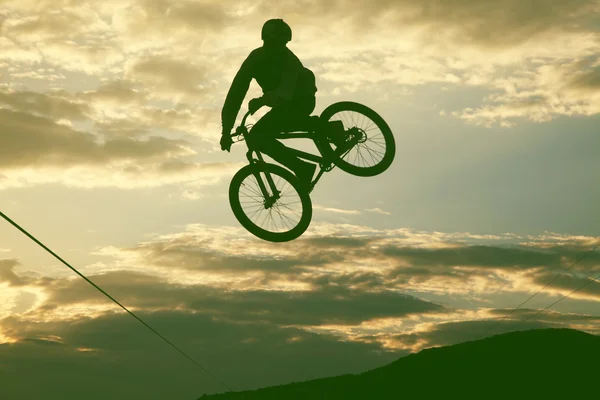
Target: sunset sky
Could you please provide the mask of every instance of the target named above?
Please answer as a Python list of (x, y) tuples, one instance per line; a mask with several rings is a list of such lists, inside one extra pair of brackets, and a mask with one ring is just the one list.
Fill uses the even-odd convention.
[[(600, 0), (316, 0), (310, 1), (0, 0), (0, 209), (236, 391), (368, 370), (427, 347), (447, 345), (518, 329), (563, 326), (600, 334), (600, 283), (593, 282), (546, 311), (535, 313), (600, 275), (600, 251), (592, 252), (565, 275), (557, 276), (600, 241)], [(0, 219), (0, 399), (191, 399), (226, 389), (3, 219)], [(249, 52), (262, 45), (259, 29), (269, 18), (283, 18), (294, 30), (289, 47), (317, 77), (317, 114), (335, 101), (357, 101), (374, 109), (390, 124), (398, 147), (393, 165), (383, 174), (366, 179), (336, 169), (324, 175), (311, 195), (314, 208), (312, 223), (302, 238), (286, 243), (263, 242), (243, 229), (233, 215), (227, 197), (230, 179), (245, 163), (245, 143), (235, 143), (230, 153), (220, 151), (220, 111), (232, 79)], [(498, 319), (556, 278), (554, 282), (508, 318)], [(248, 100), (262, 93), (254, 81), (237, 119), (246, 111)]]

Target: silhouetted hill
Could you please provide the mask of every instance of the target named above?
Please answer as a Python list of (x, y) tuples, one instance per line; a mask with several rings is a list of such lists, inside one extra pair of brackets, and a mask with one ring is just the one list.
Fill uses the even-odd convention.
[(571, 329), (537, 329), (526, 331), (513, 332), (451, 346), (427, 349), (399, 359), (387, 365), (359, 374), (350, 374), (253, 390), (201, 396), (202, 400), (267, 400), (325, 399), (330, 400), (345, 399), (420, 399), (439, 398), (450, 399), (469, 398), (484, 399), (501, 397), (515, 399), (557, 399), (600, 398), (600, 391), (596, 386), (600, 381), (600, 337)]

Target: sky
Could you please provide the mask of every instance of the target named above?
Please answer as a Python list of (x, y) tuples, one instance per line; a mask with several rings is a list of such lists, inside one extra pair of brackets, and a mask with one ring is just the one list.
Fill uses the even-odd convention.
[[(0, 395), (3, 399), (46, 398), (77, 399), (193, 399), (207, 393), (249, 389), (368, 370), (428, 347), (449, 345), (514, 330), (553, 327), (600, 333), (600, 282), (600, 252), (588, 253), (600, 240), (600, 40), (600, 2), (588, 0), (479, 0), (193, 1), (143, 0), (0, 0), (0, 210), (153, 327), (210, 372), (204, 372), (3, 219), (0, 223)], [(317, 114), (337, 101), (356, 101), (376, 110), (389, 124), (398, 146), (394, 162), (385, 173), (365, 179), (335, 169), (323, 176), (311, 195), (314, 211), (310, 227), (300, 238), (286, 243), (267, 243), (244, 230), (232, 214), (227, 195), (230, 179), (245, 163), (245, 143), (234, 143), (231, 153), (220, 151), (220, 111), (232, 79), (249, 52), (262, 45), (259, 29), (269, 18), (283, 18), (294, 30), (289, 47), (317, 77)], [(262, 93), (254, 81), (238, 116), (239, 123), (250, 99)], [(510, 311), (535, 294), (531, 300), (509, 315)], [(563, 274), (584, 253), (586, 257)]]

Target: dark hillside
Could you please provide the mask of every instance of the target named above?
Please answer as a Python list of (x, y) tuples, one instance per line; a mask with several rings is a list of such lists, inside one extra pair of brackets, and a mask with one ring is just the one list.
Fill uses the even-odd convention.
[(262, 399), (277, 400), (316, 399), (340, 400), (344, 399), (465, 398), (485, 399), (500, 396), (513, 399), (568, 398), (599, 398), (600, 368), (600, 337), (572, 329), (539, 329), (509, 333), (446, 347), (432, 348), (402, 358), (385, 366), (356, 375), (351, 374), (247, 391), (201, 396), (202, 400), (254, 400)]

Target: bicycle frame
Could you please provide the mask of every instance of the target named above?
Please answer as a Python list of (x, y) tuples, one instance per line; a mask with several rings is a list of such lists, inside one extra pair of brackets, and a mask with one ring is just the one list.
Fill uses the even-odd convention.
[[(312, 192), (314, 187), (324, 173), (333, 169), (334, 163), (328, 157), (324, 156), (323, 145), (324, 137), (317, 136), (314, 131), (309, 131), (297, 130), (299, 131), (281, 132), (271, 136), (276, 139), (281, 139), (304, 138), (312, 140), (321, 154), (321, 156), (288, 147), (289, 151), (293, 153), (299, 158), (317, 163), (319, 164), (321, 168), (317, 176), (310, 184), (308, 189), (308, 193)], [(266, 200), (265, 203), (268, 209), (278, 198), (279, 194), (277, 190), (270, 174), (265, 171), (266, 179), (273, 194), (271, 197), (268, 193), (266, 187), (259, 174), (255, 173), (254, 175), (257, 179), (260, 188)], [(260, 151), (247, 143), (248, 147), (247, 158), (250, 164), (260, 162), (265, 163)], [(248, 111), (243, 118), (235, 133), (232, 137), (240, 136), (244, 137), (248, 132), (245, 122), (251, 111)], [(252, 153), (256, 154), (256, 159), (252, 158)], [(244, 139), (240, 139), (236, 141), (241, 141)]]

